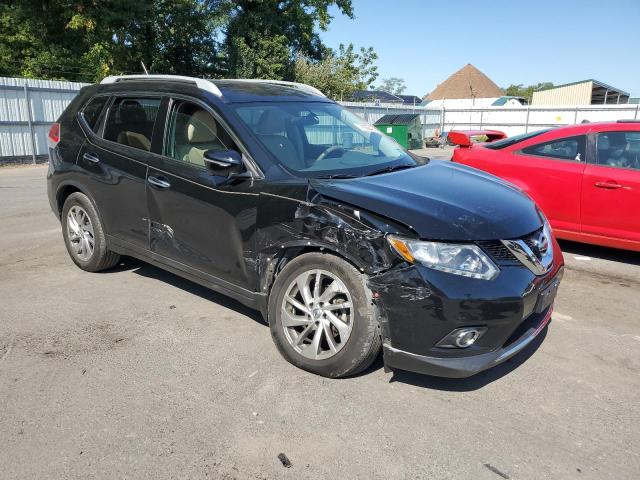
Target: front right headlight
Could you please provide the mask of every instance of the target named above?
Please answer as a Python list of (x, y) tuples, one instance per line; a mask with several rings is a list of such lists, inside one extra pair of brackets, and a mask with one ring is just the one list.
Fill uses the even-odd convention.
[(498, 275), (499, 269), (494, 263), (476, 244), (461, 244), (425, 241), (401, 238), (390, 234), (387, 239), (392, 248), (403, 258), (411, 263), (419, 263), (433, 269), (462, 276), (486, 280), (492, 280)]

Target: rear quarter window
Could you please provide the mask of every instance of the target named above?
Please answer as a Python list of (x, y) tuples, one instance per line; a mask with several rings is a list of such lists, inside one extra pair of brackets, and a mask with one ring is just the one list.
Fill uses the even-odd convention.
[(585, 161), (586, 138), (583, 134), (579, 136), (567, 137), (533, 145), (522, 149), (523, 154), (554, 159), (577, 161)]
[(84, 107), (81, 112), (81, 116), (86, 124), (95, 132), (97, 132), (98, 125), (98, 121), (100, 117), (101, 113), (109, 98), (108, 96), (99, 96), (91, 99)]

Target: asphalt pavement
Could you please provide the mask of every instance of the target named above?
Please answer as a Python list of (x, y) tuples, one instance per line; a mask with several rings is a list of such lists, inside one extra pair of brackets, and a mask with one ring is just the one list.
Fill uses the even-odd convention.
[[(280, 357), (260, 316), (232, 300), (149, 265), (127, 258), (113, 270), (93, 275), (79, 270), (66, 255), (59, 224), (48, 207), (45, 184), (46, 167), (0, 168), (0, 479), (134, 478), (293, 479), (317, 478), (410, 479), (640, 479), (640, 254), (563, 242), (567, 267), (551, 324), (534, 343), (507, 363), (469, 379), (451, 380), (400, 372), (385, 374), (380, 361), (358, 377), (331, 381), (297, 369)], [(278, 455), (283, 453), (291, 464), (287, 468)]]

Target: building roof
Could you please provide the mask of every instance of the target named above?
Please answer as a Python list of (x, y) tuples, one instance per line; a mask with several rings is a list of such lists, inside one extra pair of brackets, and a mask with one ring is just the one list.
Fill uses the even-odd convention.
[(454, 99), (481, 98), (495, 98), (503, 96), (502, 90), (491, 80), (483, 73), (471, 64), (468, 64), (450, 76), (426, 97), (429, 100)]
[(355, 101), (379, 101), (383, 103), (403, 103), (402, 98), (384, 91), (376, 90), (357, 90), (353, 92), (352, 97)]
[(383, 116), (374, 123), (374, 125), (407, 125), (414, 121), (415, 119), (420, 117), (420, 114), (388, 114)]
[(526, 105), (527, 103), (526, 99), (522, 97), (514, 96), (502, 96), (494, 101), (491, 105), (492, 106), (502, 106), (506, 104), (509, 100), (513, 99), (517, 100), (520, 104)]
[(395, 95), (404, 101), (402, 102), (407, 105), (420, 105), (423, 100), (419, 97), (415, 95)]
[(594, 87), (598, 87), (610, 90), (610, 91), (614, 91), (623, 95), (629, 96), (629, 93), (617, 88), (594, 79), (584, 79), (586, 80), (572, 82), (559, 85), (555, 85), (552, 87), (545, 88), (540, 90), (541, 91), (549, 90), (568, 86), (590, 82), (594, 83)]

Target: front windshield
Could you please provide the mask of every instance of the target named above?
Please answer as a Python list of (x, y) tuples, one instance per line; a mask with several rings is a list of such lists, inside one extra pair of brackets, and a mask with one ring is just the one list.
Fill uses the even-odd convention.
[(420, 164), (413, 158), (396, 142), (383, 134), (360, 118), (338, 105), (332, 103), (294, 102), (270, 103), (259, 104), (239, 104), (235, 106), (236, 112), (280, 163), (298, 175), (305, 177), (341, 177), (360, 176), (394, 169), (415, 166)]

